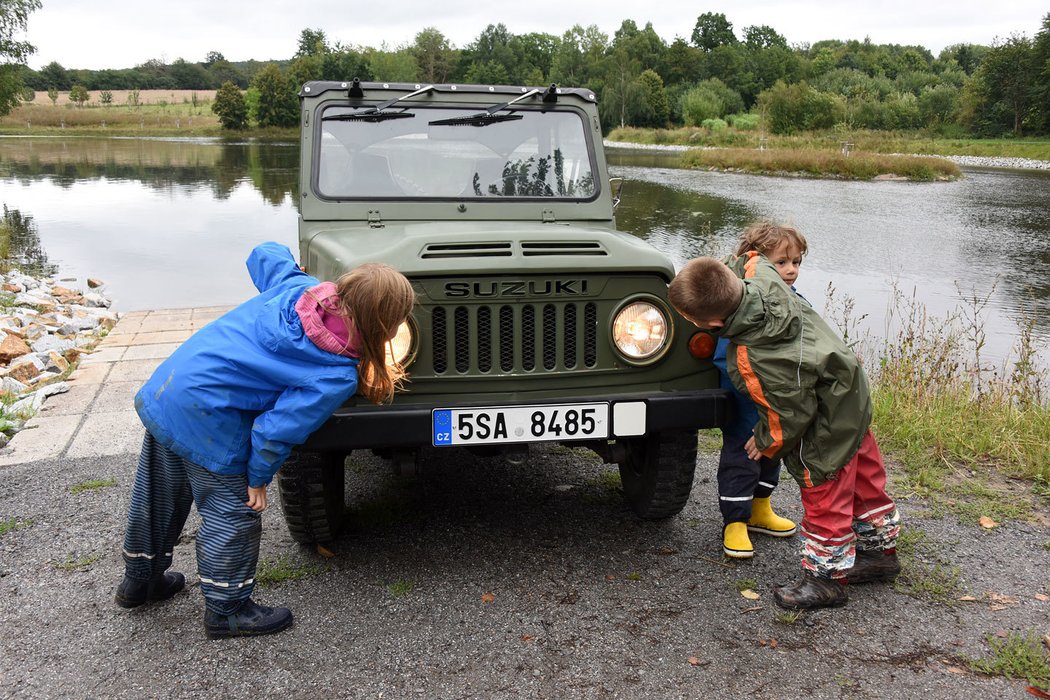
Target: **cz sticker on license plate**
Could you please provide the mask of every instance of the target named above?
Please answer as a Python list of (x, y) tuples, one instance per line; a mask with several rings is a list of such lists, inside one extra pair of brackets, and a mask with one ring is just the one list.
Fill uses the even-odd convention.
[(564, 405), (436, 409), (432, 411), (433, 446), (447, 446), (589, 439), (607, 438), (609, 434), (609, 403), (587, 403)]

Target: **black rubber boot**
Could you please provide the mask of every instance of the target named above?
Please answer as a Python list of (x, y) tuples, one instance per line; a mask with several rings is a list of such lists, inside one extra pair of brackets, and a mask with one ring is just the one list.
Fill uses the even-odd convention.
[(774, 598), (777, 605), (784, 608), (796, 610), (803, 609), (814, 609), (828, 607), (838, 607), (846, 604), (848, 600), (848, 593), (845, 579), (840, 581), (833, 579), (818, 577), (806, 570), (801, 581), (791, 585), (774, 588)]
[(899, 561), (895, 550), (885, 551), (856, 551), (855, 565), (846, 572), (849, 583), (890, 582), (896, 579), (901, 569)]
[(204, 621), (207, 636), (211, 639), (217, 639), (242, 636), (256, 636), (276, 633), (285, 629), (293, 623), (292, 612), (286, 608), (273, 608), (261, 606), (248, 599), (234, 615), (220, 615), (209, 610), (205, 612)]
[(185, 578), (183, 574), (169, 571), (156, 578), (149, 581), (142, 581), (129, 578), (126, 575), (116, 590), (115, 599), (118, 606), (125, 608), (133, 608), (144, 604), (162, 601), (170, 598), (185, 587)]

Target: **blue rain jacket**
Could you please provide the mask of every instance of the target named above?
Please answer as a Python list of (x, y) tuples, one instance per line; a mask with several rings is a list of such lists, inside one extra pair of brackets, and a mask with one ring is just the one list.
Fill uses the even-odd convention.
[(135, 407), (146, 429), (160, 442), (186, 459), (219, 474), (247, 474), (249, 486), (258, 487), (269, 483), (294, 446), (303, 443), (357, 388), (357, 360), (321, 350), (306, 336), (294, 305), (305, 290), (320, 283), (299, 269), (288, 247), (273, 242), (257, 245), (247, 260), (248, 271), (260, 294), (197, 331), (161, 364), (135, 397)]

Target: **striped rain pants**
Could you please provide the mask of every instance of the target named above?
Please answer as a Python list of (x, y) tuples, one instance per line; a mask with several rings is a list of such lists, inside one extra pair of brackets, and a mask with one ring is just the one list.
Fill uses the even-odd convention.
[(823, 578), (843, 578), (854, 563), (856, 551), (885, 551), (894, 549), (900, 530), (900, 517), (893, 501), (886, 492), (886, 470), (873, 435), (868, 430), (858, 451), (844, 467), (818, 486), (801, 488), (804, 515), (800, 529), (803, 542), (801, 567)]
[(138, 580), (148, 580), (161, 575), (171, 566), (174, 546), (185, 524), (191, 505), (195, 503), (203, 521), (196, 538), (196, 553), (201, 589), (209, 610), (220, 615), (234, 614), (253, 592), (261, 535), (261, 515), (247, 506), (247, 478), (245, 474), (231, 475), (218, 474), (182, 458), (161, 444), (147, 431), (144, 438), (133, 488), (123, 552), (127, 577)]
[(778, 485), (781, 468), (780, 461), (762, 457), (758, 461), (750, 460), (743, 446), (751, 436), (751, 431), (739, 435), (727, 430), (723, 434), (723, 442), (718, 464), (717, 475), (720, 508), (724, 523), (739, 522), (746, 522), (751, 518), (753, 498), (768, 498)]

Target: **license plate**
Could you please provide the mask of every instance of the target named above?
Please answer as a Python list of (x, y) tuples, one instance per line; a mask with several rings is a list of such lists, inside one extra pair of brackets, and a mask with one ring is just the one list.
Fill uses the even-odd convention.
[(436, 409), (432, 412), (434, 446), (448, 446), (549, 441), (560, 441), (609, 437), (609, 403), (588, 403), (567, 405)]

